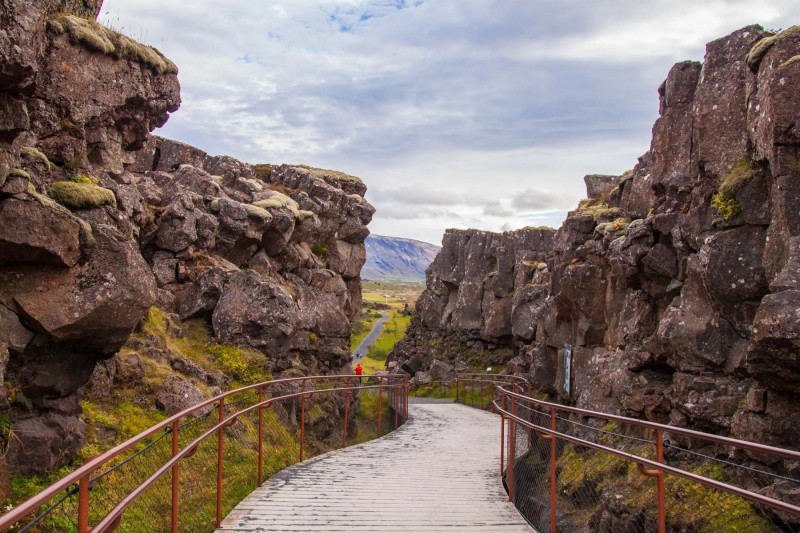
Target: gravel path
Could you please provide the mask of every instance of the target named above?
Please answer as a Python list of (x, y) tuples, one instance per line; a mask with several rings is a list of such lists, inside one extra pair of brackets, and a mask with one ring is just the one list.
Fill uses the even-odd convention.
[(368, 335), (364, 338), (355, 351), (353, 355), (353, 361), (355, 362), (361, 359), (366, 355), (367, 351), (380, 334), (382, 332), (385, 322), (389, 319), (389, 315), (383, 312), (381, 318), (374, 324), (372, 329)]

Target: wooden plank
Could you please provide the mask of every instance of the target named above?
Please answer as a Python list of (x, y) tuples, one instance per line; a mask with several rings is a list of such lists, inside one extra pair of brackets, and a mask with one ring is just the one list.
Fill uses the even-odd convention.
[(218, 532), (244, 531), (324, 531), (328, 532), (405, 531), (411, 532), (474, 531), (530, 532), (534, 531), (509, 502), (498, 477), (500, 420), (497, 416), (460, 405), (443, 403), (439, 404), (411, 404), (409, 422), (396, 431), (378, 440), (323, 455), (289, 468), (277, 474), (237, 506), (226, 518)]

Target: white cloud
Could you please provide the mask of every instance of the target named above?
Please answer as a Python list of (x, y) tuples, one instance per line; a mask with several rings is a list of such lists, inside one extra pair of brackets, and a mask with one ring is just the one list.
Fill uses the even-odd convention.
[(774, 27), (786, 26), (797, 15), (796, 0), (598, 0), (591, 2), (543, 0), (277, 0), (105, 0), (103, 20), (158, 47), (179, 65), (183, 104), (159, 134), (194, 144), (213, 154), (228, 154), (250, 162), (299, 162), (338, 169), (363, 177), (378, 211), (370, 228), (378, 233), (438, 242), (445, 227), (473, 225), (496, 230), (533, 223), (529, 217), (547, 212), (546, 221), (553, 222), (585, 195), (582, 175), (596, 172), (617, 174), (633, 166), (636, 157), (646, 150), (657, 109), (656, 89), (675, 60), (702, 59), (704, 43), (755, 21)]

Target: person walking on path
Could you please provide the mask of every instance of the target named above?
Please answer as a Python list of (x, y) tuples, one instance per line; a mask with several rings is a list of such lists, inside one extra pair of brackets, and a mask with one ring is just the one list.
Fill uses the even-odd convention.
[(359, 378), (359, 383), (362, 383), (362, 380), (361, 375), (362, 377), (363, 368), (361, 364), (357, 363), (356, 367), (354, 369), (355, 373)]

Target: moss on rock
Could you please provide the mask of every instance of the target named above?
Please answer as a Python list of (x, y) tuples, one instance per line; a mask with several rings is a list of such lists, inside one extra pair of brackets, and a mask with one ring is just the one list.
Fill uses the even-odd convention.
[(87, 183), (77, 183), (73, 181), (57, 181), (47, 186), (47, 194), (57, 202), (66, 207), (76, 209), (81, 209), (99, 207), (106, 205), (116, 205), (116, 199), (114, 194), (111, 190)]
[(782, 39), (792, 36), (800, 32), (800, 26), (793, 26), (775, 34), (764, 38), (756, 42), (752, 47), (746, 58), (748, 66), (753, 72), (757, 72), (761, 61), (772, 46)]
[(39, 150), (34, 147), (24, 147), (20, 149), (20, 153), (24, 156), (34, 161), (40, 162), (47, 168), (48, 172), (53, 169), (54, 165), (50, 162), (46, 155)]
[(141, 44), (126, 36), (105, 27), (93, 20), (87, 19), (72, 15), (61, 13), (50, 21), (50, 29), (59, 34), (67, 34), (72, 41), (80, 44), (95, 52), (139, 62), (149, 67), (159, 74), (179, 72), (176, 65), (155, 48)]
[(729, 197), (733, 197), (745, 183), (753, 177), (753, 170), (750, 162), (745, 159), (734, 164), (726, 175), (720, 181), (718, 191)]

